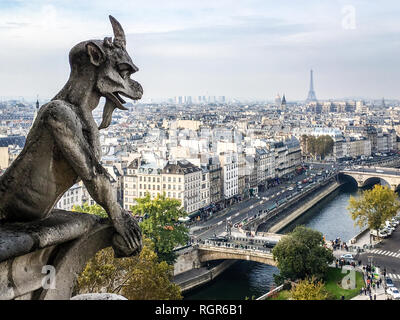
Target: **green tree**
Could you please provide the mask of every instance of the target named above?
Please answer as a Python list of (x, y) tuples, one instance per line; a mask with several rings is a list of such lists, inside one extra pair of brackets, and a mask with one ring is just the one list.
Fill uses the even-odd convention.
[(325, 288), (323, 282), (318, 280), (314, 277), (310, 278), (307, 278), (298, 282), (295, 286), (293, 286), (290, 292), (290, 297), (294, 300), (325, 300), (329, 298), (329, 294)]
[(328, 265), (334, 261), (332, 251), (324, 247), (324, 242), (322, 233), (304, 226), (297, 226), (292, 232), (284, 236), (277, 244), (272, 251), (274, 259), (276, 262), (281, 274), (275, 276), (275, 282), (278, 284), (283, 283), (285, 279), (294, 281), (298, 279), (303, 279), (314, 276), (319, 279), (323, 279), (328, 271)]
[(107, 218), (108, 216), (105, 210), (99, 205), (98, 204), (90, 205), (86, 202), (81, 206), (77, 205), (75, 205), (73, 206), (72, 211), (87, 213), (92, 214), (99, 216), (103, 218)]
[(380, 229), (385, 222), (387, 220), (395, 216), (400, 208), (400, 203), (397, 198), (397, 194), (388, 187), (376, 184), (373, 189), (363, 191), (361, 196), (358, 198), (351, 196), (349, 202), (348, 210), (349, 210), (352, 218), (359, 227), (363, 228), (367, 227), (374, 230)]
[(309, 154), (316, 158), (319, 156), (323, 160), (328, 154), (332, 153), (333, 149), (334, 143), (333, 139), (328, 135), (323, 135), (316, 138), (315, 136), (309, 135), (302, 135), (301, 139), (305, 154)]
[(126, 258), (115, 258), (111, 248), (107, 248), (100, 251), (89, 261), (84, 270), (78, 278), (76, 290), (78, 294), (102, 292), (121, 294), (130, 300), (178, 300), (182, 299), (180, 287), (172, 282), (173, 270), (173, 266), (168, 265), (165, 261), (159, 262), (156, 254), (153, 249), (153, 243), (148, 239), (144, 238), (143, 242), (144, 244), (142, 251), (138, 256)]
[(321, 135), (323, 136), (319, 136), (316, 140), (316, 154), (318, 155), (323, 159), (329, 154), (333, 151), (333, 147), (334, 143), (333, 139), (328, 135)]
[(184, 224), (178, 222), (178, 219), (187, 215), (185, 211), (181, 207), (180, 209), (181, 204), (179, 200), (167, 198), (163, 195), (159, 195), (152, 201), (148, 192), (145, 197), (136, 199), (137, 203), (136, 205), (131, 207), (132, 212), (137, 215), (141, 215), (145, 218), (140, 224), (143, 233), (154, 242), (155, 251), (161, 261), (165, 261), (172, 266), (176, 259), (176, 255), (173, 250), (177, 245), (184, 245), (189, 241), (188, 230)]

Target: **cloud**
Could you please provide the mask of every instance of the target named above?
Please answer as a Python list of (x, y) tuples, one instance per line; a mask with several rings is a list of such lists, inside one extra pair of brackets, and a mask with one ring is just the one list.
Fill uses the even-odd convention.
[[(111, 36), (112, 30), (107, 18), (108, 14), (114, 15), (121, 23), (127, 34), (129, 51), (141, 70), (134, 76), (146, 84), (145, 97), (154, 97), (210, 93), (214, 95), (235, 95), (273, 98), (276, 92), (286, 92), (289, 98), (304, 98), (308, 89), (308, 71), (311, 66), (315, 69), (317, 95), (328, 99), (335, 95), (356, 95), (397, 96), (395, 66), (398, 62), (400, 44), (398, 16), (400, 12), (396, 1), (383, 1), (376, 3), (361, 0), (339, 1), (296, 0), (288, 1), (257, 1), (213, 0), (193, 1), (189, 0), (103, 1), (31, 0), (33, 1), (0, 1), (0, 38), (8, 50), (0, 50), (0, 59), (7, 62), (0, 70), (0, 95), (21, 94), (35, 95), (41, 93), (51, 96), (59, 90), (68, 76), (69, 70), (67, 57), (69, 49), (78, 42), (89, 39), (101, 39), (106, 36)], [(349, 4), (355, 7), (356, 30), (345, 30), (342, 25), (342, 8)], [(378, 86), (375, 81), (385, 73), (389, 75)]]

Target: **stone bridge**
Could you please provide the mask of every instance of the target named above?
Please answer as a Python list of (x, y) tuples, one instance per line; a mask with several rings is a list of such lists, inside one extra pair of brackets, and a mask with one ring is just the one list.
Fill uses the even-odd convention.
[[(254, 237), (228, 237), (228, 242), (205, 241), (197, 245), (199, 261), (201, 263), (214, 260), (242, 260), (253, 261), (275, 266), (276, 266), (276, 262), (274, 261), (271, 248), (281, 239), (282, 235), (276, 234), (266, 234), (267, 236), (262, 237), (258, 236)], [(267, 243), (268, 247), (264, 247)]]
[(242, 260), (253, 261), (275, 266), (277, 265), (273, 258), (271, 251), (257, 249), (255, 248), (250, 249), (246, 249), (227, 247), (214, 246), (206, 245), (198, 245), (198, 251), (200, 262), (205, 262), (215, 260)]
[(369, 185), (378, 183), (389, 186), (394, 191), (399, 189), (400, 185), (400, 169), (393, 168), (379, 167), (363, 167), (359, 166), (353, 168), (345, 169), (339, 172), (339, 179), (344, 180), (349, 177), (357, 183), (357, 186), (361, 188)]

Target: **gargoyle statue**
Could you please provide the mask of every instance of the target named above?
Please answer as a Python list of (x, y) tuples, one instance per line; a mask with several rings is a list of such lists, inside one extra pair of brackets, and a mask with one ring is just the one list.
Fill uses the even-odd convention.
[[(110, 15), (114, 39), (106, 37), (103, 41), (99, 40), (84, 41), (73, 47), (68, 55), (71, 71), (69, 79), (60, 92), (48, 103), (41, 107), (29, 133), (23, 150), (0, 178), (0, 221), (14, 221), (23, 222), (43, 219), (50, 215), (53, 207), (65, 192), (78, 181), (82, 180), (93, 199), (105, 209), (116, 231), (112, 242), (116, 256), (129, 256), (140, 252), (142, 245), (141, 231), (134, 218), (118, 204), (113, 194), (109, 175), (100, 163), (101, 149), (99, 138), (99, 129), (109, 127), (112, 114), (115, 108), (126, 110), (121, 95), (134, 100), (141, 99), (143, 92), (141, 85), (129, 77), (138, 70), (126, 50), (126, 40), (124, 32), (118, 21)], [(91, 113), (97, 106), (101, 97), (106, 98), (102, 122), (98, 129)]]

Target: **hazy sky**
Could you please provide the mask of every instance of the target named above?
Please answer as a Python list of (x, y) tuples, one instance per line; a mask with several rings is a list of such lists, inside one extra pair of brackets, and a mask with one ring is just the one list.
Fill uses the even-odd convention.
[(277, 93), (285, 93), (288, 100), (305, 99), (308, 91), (310, 67), (314, 69), (315, 91), (319, 99), (359, 96), (375, 98), (400, 98), (400, 4), (398, 0), (365, 1), (305, 0), (270, 1), (262, 0), (139, 0), (135, 1), (109, 0), (77, 1), (57, 0), (0, 0), (0, 96), (30, 96), (53, 97), (61, 88), (69, 76), (68, 53), (71, 47), (82, 40), (101, 39), (113, 33), (108, 18), (109, 13), (119, 20), (127, 35), (127, 48), (134, 62), (141, 70), (133, 76), (142, 84), (145, 93), (144, 98), (172, 97), (178, 95), (216, 95), (268, 99), (272, 100)]

